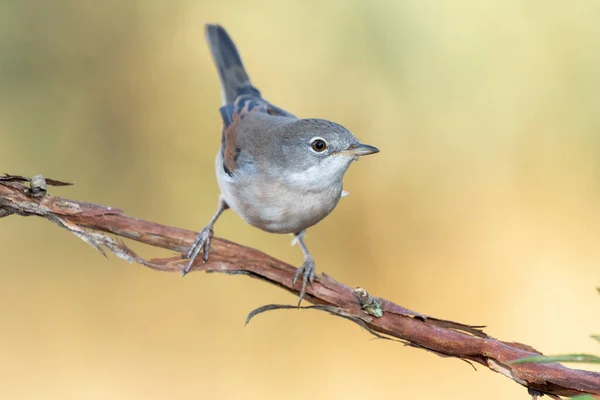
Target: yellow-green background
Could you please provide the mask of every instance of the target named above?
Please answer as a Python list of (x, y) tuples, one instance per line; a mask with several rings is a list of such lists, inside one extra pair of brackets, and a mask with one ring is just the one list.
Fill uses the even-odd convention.
[[(588, 335), (600, 332), (600, 300), (595, 288), (600, 282), (600, 4), (596, 1), (294, 1), (34, 1), (4, 0), (0, 6), (0, 172), (50, 177), (75, 182), (74, 187), (53, 189), (52, 194), (118, 207), (135, 216), (198, 231), (213, 214), (218, 194), (212, 163), (220, 141), (218, 79), (203, 38), (204, 23), (217, 21), (227, 27), (239, 46), (252, 79), (269, 100), (301, 116), (325, 117), (344, 124), (362, 140), (382, 150), (350, 167), (344, 185), (350, 196), (343, 199), (333, 214), (308, 233), (307, 242), (317, 260), (317, 270), (428, 315), (488, 326), (487, 332), (500, 339), (528, 343), (547, 353), (600, 352), (600, 347)], [(319, 312), (291, 311), (266, 313), (244, 328), (245, 315), (265, 303), (295, 303), (293, 295), (249, 278), (195, 273), (183, 279), (103, 256), (70, 234), (40, 219), (13, 216), (0, 220), (0, 398), (4, 399), (357, 399), (381, 398), (528, 399), (525, 389), (496, 373), (387, 341), (377, 341), (351, 323)], [(217, 223), (216, 235), (253, 246), (294, 264), (302, 262), (300, 250), (289, 246), (290, 237), (259, 232), (230, 212)], [(146, 257), (165, 255), (156, 249), (134, 245)]]

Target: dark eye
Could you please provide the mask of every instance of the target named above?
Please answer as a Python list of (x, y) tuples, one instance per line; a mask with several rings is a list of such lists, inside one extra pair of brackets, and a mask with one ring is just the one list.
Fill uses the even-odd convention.
[(316, 139), (312, 141), (311, 146), (314, 151), (318, 152), (322, 152), (327, 149), (327, 144), (324, 140), (320, 139)]

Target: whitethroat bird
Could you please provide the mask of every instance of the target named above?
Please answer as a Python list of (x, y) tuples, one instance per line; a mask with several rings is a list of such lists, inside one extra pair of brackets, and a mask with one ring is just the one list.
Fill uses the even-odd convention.
[(210, 221), (199, 234), (186, 256), (189, 260), (181, 275), (186, 275), (201, 250), (205, 263), (209, 257), (210, 243), (215, 223), (223, 211), (230, 208), (251, 225), (268, 232), (294, 234), (304, 254), (304, 261), (293, 278), (294, 286), (299, 276), (303, 276), (299, 302), (305, 296), (308, 281), (313, 282), (315, 275), (315, 263), (304, 242), (304, 236), (306, 229), (316, 224), (332, 212), (344, 194), (342, 180), (350, 164), (362, 156), (377, 153), (378, 149), (372, 146), (360, 143), (351, 132), (339, 124), (322, 119), (301, 119), (265, 100), (250, 81), (234, 43), (224, 29), (217, 25), (206, 25), (206, 37), (220, 77), (222, 96), (221, 117), (223, 122), (222, 143), (216, 157), (216, 174), (221, 193), (217, 210)]

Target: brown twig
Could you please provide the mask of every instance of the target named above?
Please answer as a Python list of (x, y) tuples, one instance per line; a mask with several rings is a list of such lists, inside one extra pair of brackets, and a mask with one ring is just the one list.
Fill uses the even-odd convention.
[[(478, 327), (430, 317), (406, 309), (387, 300), (373, 297), (362, 289), (353, 289), (323, 274), (315, 279), (314, 285), (308, 288), (306, 299), (315, 308), (350, 320), (360, 325), (376, 336), (398, 340), (410, 346), (428, 350), (442, 356), (459, 358), (470, 363), (478, 363), (504, 375), (527, 388), (532, 395), (569, 396), (587, 393), (600, 395), (600, 374), (566, 367), (559, 364), (509, 364), (513, 360), (541, 353), (529, 346), (512, 342), (504, 342), (489, 336)], [(184, 254), (194, 240), (195, 232), (130, 217), (117, 209), (70, 200), (45, 194), (45, 184), (64, 185), (64, 182), (5, 175), (0, 178), (0, 217), (15, 215), (43, 217), (61, 226), (104, 253), (105, 249), (128, 261), (134, 261), (157, 270), (180, 272), (186, 263), (180, 255), (170, 258), (146, 260), (138, 256), (122, 242), (105, 234), (109, 233)], [(262, 252), (218, 238), (213, 238), (209, 261), (203, 264), (200, 257), (192, 270), (233, 274), (245, 274), (297, 293), (292, 284), (295, 268)], [(249, 319), (259, 313), (288, 306), (269, 305), (251, 312)]]

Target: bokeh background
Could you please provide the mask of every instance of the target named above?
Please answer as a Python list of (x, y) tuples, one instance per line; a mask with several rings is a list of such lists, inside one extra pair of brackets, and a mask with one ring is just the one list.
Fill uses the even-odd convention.
[[(204, 41), (203, 27), (206, 22), (222, 22), (237, 42), (252, 79), (269, 100), (301, 116), (330, 118), (350, 128), (361, 140), (381, 148), (381, 153), (354, 164), (344, 179), (349, 194), (330, 217), (308, 232), (307, 242), (317, 261), (317, 270), (431, 316), (488, 326), (488, 333), (501, 339), (528, 343), (547, 353), (600, 352), (590, 334), (599, 333), (600, 237), (600, 4), (596, 1), (324, 1), (124, 1), (56, 0), (52, 2), (5, 0), (0, 5), (0, 172), (51, 177), (76, 183), (73, 187), (51, 189), (53, 194), (117, 207), (134, 216), (199, 231), (214, 213), (218, 192), (212, 164), (220, 141), (218, 78)], [(0, 391), (2, 399), (349, 399), (386, 398), (527, 399), (526, 390), (499, 374), (386, 341), (379, 341), (349, 322), (317, 312), (288, 311), (265, 313), (244, 328), (246, 313), (266, 303), (295, 303), (293, 295), (249, 278), (195, 273), (185, 278), (106, 258), (73, 236), (43, 220), (13, 216), (0, 220)], [(302, 262), (300, 249), (289, 247), (290, 237), (262, 233), (229, 212), (217, 224), (216, 235), (255, 247), (294, 264)], [(131, 244), (146, 257), (165, 255), (157, 249)]]

